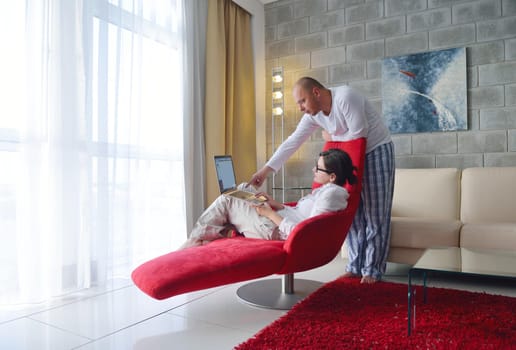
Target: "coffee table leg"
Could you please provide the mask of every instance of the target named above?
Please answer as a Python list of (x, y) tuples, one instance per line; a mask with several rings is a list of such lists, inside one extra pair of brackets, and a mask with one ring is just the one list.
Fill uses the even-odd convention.
[(407, 303), (408, 307), (407, 312), (407, 324), (408, 336), (412, 335), (411, 334), (411, 274), (409, 271), (408, 282), (408, 299)]
[(423, 300), (426, 305), (427, 302), (427, 290), (426, 286), (427, 276), (427, 271), (423, 272)]
[(412, 330), (411, 320), (412, 314), (411, 316), (412, 300), (412, 287), (411, 283), (412, 277), (412, 271), (409, 271), (408, 280), (408, 310), (407, 308), (408, 336), (412, 335), (411, 334), (411, 328)]
[(416, 289), (414, 286), (413, 290), (412, 295), (413, 302), (412, 300), (413, 305), (413, 309), (412, 324), (412, 328), (415, 329), (416, 329)]

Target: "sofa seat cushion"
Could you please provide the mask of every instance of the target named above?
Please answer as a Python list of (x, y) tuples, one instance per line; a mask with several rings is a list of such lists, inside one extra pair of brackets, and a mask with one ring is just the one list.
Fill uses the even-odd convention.
[(188, 292), (263, 277), (276, 273), (286, 260), (286, 253), (283, 247), (285, 241), (275, 241), (237, 237), (233, 238), (220, 239), (203, 246), (190, 248), (169, 253), (146, 262), (133, 271), (132, 277), (136, 284), (147, 294), (157, 299), (162, 299)]
[[(473, 248), (462, 248), (461, 253), (462, 271), (466, 272), (470, 271), (474, 273), (481, 271), (491, 274), (493, 271), (497, 271), (496, 275), (501, 275), (514, 276), (514, 263), (516, 255), (516, 251), (512, 250), (502, 250), (496, 249), (492, 250), (483, 247), (479, 249)], [(496, 258), (493, 258), (493, 254), (496, 254)]]
[(427, 248), (444, 246), (459, 247), (459, 235), (462, 224), (459, 220), (449, 220), (422, 218), (392, 217), (391, 224), (391, 234), (390, 247), (420, 248)]
[(461, 230), (460, 245), (464, 248), (480, 248), (491, 249), (516, 250), (516, 223), (481, 223), (475, 224), (467, 223), (463, 225)]
[(420, 248), (413, 248), (393, 247), (391, 246), (389, 250), (388, 261), (392, 263), (406, 264), (410, 265), (414, 265), (420, 258), (424, 253), (426, 249)]

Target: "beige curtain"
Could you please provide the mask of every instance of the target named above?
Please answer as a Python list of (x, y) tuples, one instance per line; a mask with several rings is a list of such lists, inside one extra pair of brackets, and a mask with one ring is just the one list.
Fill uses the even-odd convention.
[(256, 140), (254, 67), (252, 47), (251, 15), (230, 0), (210, 0), (208, 8), (206, 56), (206, 91), (204, 120), (205, 124), (205, 138), (207, 193), (207, 205), (220, 195), (213, 162), (213, 156), (219, 154), (231, 154), (234, 160), (237, 182), (247, 181), (256, 170)]

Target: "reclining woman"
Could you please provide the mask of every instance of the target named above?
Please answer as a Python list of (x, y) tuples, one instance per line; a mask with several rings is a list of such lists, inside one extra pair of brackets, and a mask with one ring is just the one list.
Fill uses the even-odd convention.
[[(252, 205), (247, 201), (224, 195), (219, 196), (204, 212), (199, 218), (192, 231), (189, 238), (180, 249), (206, 244), (217, 239), (226, 237), (224, 233), (233, 228), (246, 237), (273, 240), (285, 240), (298, 223), (308, 218), (327, 212), (337, 211), (346, 208), (349, 195), (348, 191), (343, 187), (346, 183), (353, 185), (357, 180), (354, 174), (355, 169), (348, 154), (340, 149), (330, 149), (320, 153), (316, 165), (313, 169), (314, 181), (322, 185), (298, 201), (295, 207), (286, 206), (276, 201), (266, 193), (258, 192), (256, 196), (264, 196), (268, 199), (263, 205)], [(242, 188), (248, 185), (244, 183), (238, 187)]]

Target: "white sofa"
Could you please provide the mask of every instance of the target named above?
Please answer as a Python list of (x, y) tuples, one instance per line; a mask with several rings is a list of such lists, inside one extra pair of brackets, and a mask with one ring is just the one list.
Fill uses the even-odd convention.
[(516, 167), (487, 167), (485, 168), (468, 168), (463, 170), (451, 168), (415, 169), (396, 169), (396, 173), (392, 214), (390, 250), (387, 261), (412, 265), (417, 261), (426, 248), (446, 246), (476, 248), (516, 250)]

